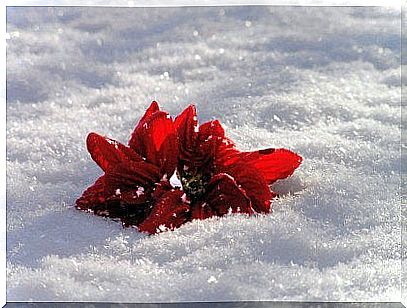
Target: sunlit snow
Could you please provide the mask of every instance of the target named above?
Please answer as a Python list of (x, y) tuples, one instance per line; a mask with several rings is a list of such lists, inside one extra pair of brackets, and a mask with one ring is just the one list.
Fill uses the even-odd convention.
[[(400, 242), (400, 13), (388, 8), (270, 7), (246, 7), (142, 8), (125, 9), (76, 7), (38, 8), (9, 7), (7, 13), (7, 300), (143, 302), (256, 300), (377, 300), (400, 300)], [(86, 135), (92, 131), (126, 143), (134, 127), (152, 100), (156, 100), (174, 117), (190, 103), (196, 103), (200, 123), (218, 118), (224, 125), (227, 134), (243, 150), (283, 146), (300, 154), (305, 160), (292, 177), (274, 184), (272, 188), (280, 194), (270, 215), (249, 216), (237, 214), (188, 223), (177, 230), (149, 236), (133, 228), (123, 229), (119, 223), (73, 209), (74, 200), (103, 173), (86, 151)]]

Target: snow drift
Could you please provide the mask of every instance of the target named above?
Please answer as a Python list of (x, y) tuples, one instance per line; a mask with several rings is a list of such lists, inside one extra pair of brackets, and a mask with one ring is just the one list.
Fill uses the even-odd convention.
[[(400, 173), (400, 11), (383, 8), (271, 7), (237, 7), (177, 8), (7, 8), (7, 292), (8, 300), (165, 302), (178, 301), (275, 300), (399, 300), (401, 278)], [(249, 217), (239, 214), (188, 223), (175, 231), (149, 237), (132, 229), (122, 229), (121, 224), (72, 209), (73, 202), (101, 173), (86, 151), (85, 137), (92, 130), (125, 142), (145, 109), (154, 98), (172, 114), (176, 114), (193, 101), (197, 106), (202, 122), (216, 118), (225, 125), (227, 133), (242, 151), (272, 146), (290, 148), (305, 159), (292, 177), (278, 182), (271, 187), (282, 196), (273, 203), (274, 213)]]

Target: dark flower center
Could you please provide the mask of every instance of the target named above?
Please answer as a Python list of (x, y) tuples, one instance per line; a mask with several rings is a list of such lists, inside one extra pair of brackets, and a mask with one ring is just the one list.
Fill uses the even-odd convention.
[(206, 188), (208, 183), (210, 179), (210, 175), (206, 175), (198, 171), (191, 171), (185, 168), (178, 172), (178, 176), (181, 180), (182, 188), (188, 198), (192, 203), (198, 201), (206, 192)]

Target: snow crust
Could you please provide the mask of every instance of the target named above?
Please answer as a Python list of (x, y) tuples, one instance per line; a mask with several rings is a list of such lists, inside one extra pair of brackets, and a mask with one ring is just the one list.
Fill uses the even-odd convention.
[[(109, 301), (144, 302), (257, 300), (294, 300), (399, 301), (401, 278), (400, 135), (400, 12), (385, 8), (255, 7), (160, 8), (7, 8), (7, 299), (15, 301)], [(91, 130), (126, 143), (139, 118), (153, 98), (174, 116), (193, 101), (197, 106), (200, 122), (218, 118), (239, 148), (249, 150), (273, 146), (289, 148), (303, 156), (304, 162), (291, 178), (275, 183), (272, 188), (282, 196), (273, 203), (274, 213), (249, 217), (239, 214), (188, 223), (175, 231), (149, 237), (132, 229), (124, 229), (116, 222), (77, 211), (72, 208), (76, 198), (102, 173), (86, 152), (85, 137)]]

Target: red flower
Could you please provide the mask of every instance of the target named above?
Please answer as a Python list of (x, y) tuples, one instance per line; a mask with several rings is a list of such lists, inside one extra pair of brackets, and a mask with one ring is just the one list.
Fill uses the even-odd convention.
[(270, 212), (271, 200), (277, 195), (271, 192), (268, 185), (279, 179), (285, 178), (292, 174), (302, 161), (300, 156), (286, 149), (267, 149), (250, 152), (241, 152), (236, 149), (232, 141), (226, 137), (221, 124), (216, 120), (208, 122), (198, 126), (195, 106), (189, 105), (175, 120), (175, 126), (178, 132), (179, 144), (179, 151), (177, 171), (181, 180), (184, 191), (190, 201), (191, 218), (203, 219), (215, 215), (220, 216), (230, 212), (241, 212), (250, 214), (254, 212), (266, 213)]
[(99, 135), (95, 133), (90, 133), (87, 138), (87, 147), (93, 159), (105, 172), (92, 186), (88, 188), (76, 202), (76, 208), (92, 212), (97, 215), (120, 219), (124, 226), (138, 226), (141, 231), (155, 232), (148, 222), (158, 214), (163, 217), (169, 213), (169, 217), (160, 220), (156, 227), (160, 227), (161, 223), (167, 228), (175, 228), (182, 224), (187, 218), (189, 207), (181, 202), (182, 191), (173, 189), (169, 183), (169, 179), (176, 169), (178, 149), (176, 133), (172, 119), (166, 112), (160, 111), (157, 103), (153, 102), (136, 127), (127, 146), (116, 141)]
[[(173, 229), (192, 219), (204, 219), (215, 215), (221, 216), (231, 212), (238, 212), (251, 214), (255, 212), (265, 213), (270, 212), (271, 200), (277, 195), (270, 191), (268, 184), (291, 175), (301, 162), (302, 158), (296, 154), (286, 149), (268, 149), (251, 152), (241, 152), (236, 149), (232, 141), (226, 137), (223, 128), (217, 120), (198, 125), (195, 107), (191, 105), (187, 108), (173, 121), (167, 113), (160, 111), (157, 103), (153, 102), (135, 129), (127, 147), (115, 141), (92, 133), (87, 137), (87, 146), (92, 157), (105, 172), (76, 202), (76, 208), (93, 212), (98, 215), (121, 219), (125, 226), (135, 225), (141, 231), (154, 233), (167, 229)], [(182, 185), (182, 189), (172, 187), (168, 180), (175, 171)]]

